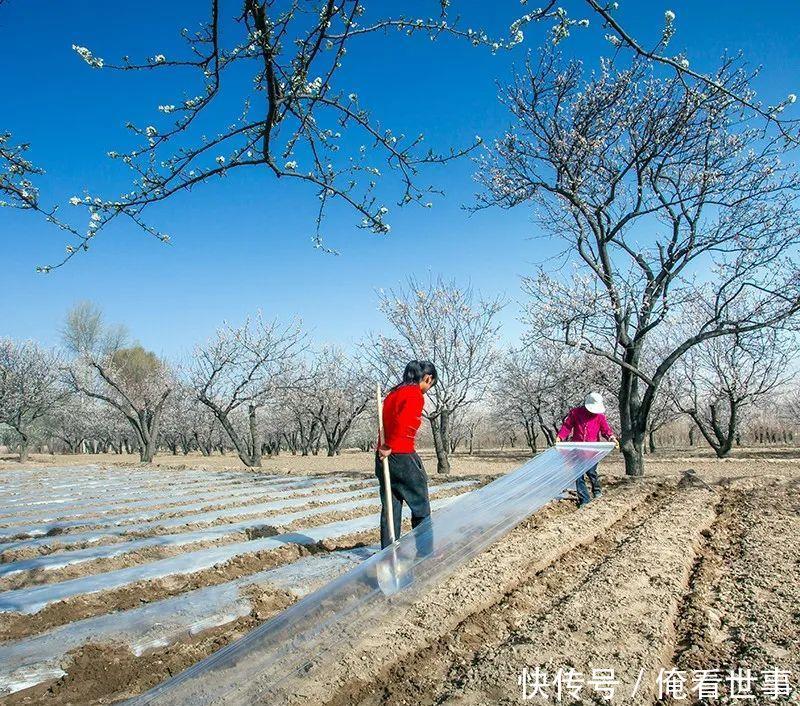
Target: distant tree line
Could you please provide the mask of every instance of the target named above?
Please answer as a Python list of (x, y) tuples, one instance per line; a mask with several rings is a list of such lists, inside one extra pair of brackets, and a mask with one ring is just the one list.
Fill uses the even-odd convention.
[[(0, 440), (26, 460), (31, 449), (67, 453), (137, 453), (143, 463), (159, 454), (235, 454), (247, 467), (260, 467), (263, 458), (283, 454), (335, 456), (345, 448), (372, 449), (375, 441), (375, 383), (386, 389), (397, 382), (404, 362), (413, 357), (431, 357), (441, 375), (426, 404), (423, 443), (435, 448), (438, 473), (449, 473), (451, 455), (459, 450), (470, 454), (496, 448), (535, 452), (552, 445), (565, 413), (591, 389), (605, 393), (613, 426), (620, 423), (614, 403), (620, 383), (619, 369), (592, 354), (546, 339), (509, 348), (500, 344), (497, 315), (504, 304), (439, 278), (423, 283), (412, 279), (398, 290), (380, 294), (380, 308), (387, 314), (388, 333), (368, 336), (350, 349), (313, 344), (299, 321), (281, 322), (256, 314), (239, 325), (223, 324), (209, 341), (198, 345), (185, 361), (170, 363), (133, 341), (124, 327), (107, 324), (99, 307), (80, 302), (67, 314), (59, 349), (48, 349), (32, 341), (0, 340)], [(791, 370), (797, 342), (788, 332), (762, 329), (750, 334), (712, 339), (692, 349), (668, 375), (651, 409), (644, 453), (654, 453), (661, 444), (676, 446), (708, 445), (722, 458), (738, 445), (794, 444), (800, 395)]]

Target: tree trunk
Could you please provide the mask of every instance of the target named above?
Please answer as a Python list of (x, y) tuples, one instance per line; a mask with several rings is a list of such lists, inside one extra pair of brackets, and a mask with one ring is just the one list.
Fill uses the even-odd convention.
[(731, 451), (732, 445), (731, 441), (729, 440), (714, 448), (717, 457), (722, 459), (727, 457)]
[(151, 463), (156, 455), (157, 450), (155, 441), (151, 438), (145, 443), (140, 444), (140, 462), (145, 463)]
[(249, 449), (250, 453), (249, 463), (243, 459), (248, 466), (255, 467), (261, 467), (262, 463), (261, 445), (258, 441), (258, 436), (256, 418), (256, 407), (253, 405), (249, 405), (248, 410), (249, 429), (250, 437)]
[[(656, 390), (655, 386), (648, 386), (645, 391), (644, 397), (640, 397), (639, 386), (640, 381), (630, 370), (622, 368), (619, 400), (619, 407), (621, 428), (620, 445), (624, 460), (626, 476), (639, 477), (644, 475), (645, 463), (644, 456), (645, 438), (647, 434), (650, 411)], [(638, 367), (638, 351), (631, 350), (626, 353), (627, 362), (634, 368)]]
[[(440, 422), (440, 428), (443, 446), (446, 450), (451, 448), (451, 436), (452, 432), (450, 422), (450, 418), (451, 412), (448, 410), (443, 410), (439, 416)], [(448, 465), (448, 473), (449, 471), (449, 463)]]
[(19, 454), (20, 462), (24, 463), (28, 461), (29, 455), (29, 451), (30, 445), (29, 440), (26, 436), (22, 436), (19, 449)]
[(139, 444), (140, 462), (145, 463), (151, 463), (157, 451), (157, 439), (145, 421), (140, 428), (136, 428)]
[(648, 445), (650, 453), (656, 453), (655, 431), (651, 429), (648, 435)]
[(433, 437), (434, 445), (437, 457), (437, 473), (442, 474), (449, 474), (451, 469), (446, 445), (442, 433), (441, 418), (441, 414), (430, 419)]
[(536, 422), (533, 420), (525, 420), (524, 424), (527, 443), (533, 455), (537, 454), (537, 443)]
[(325, 437), (328, 457), (332, 457), (338, 454), (339, 447), (343, 440), (343, 437), (337, 435), (336, 432), (330, 433), (323, 426)]
[(154, 410), (144, 409), (137, 411), (138, 423), (134, 423), (134, 418), (128, 417), (138, 437), (140, 457), (140, 462), (145, 463), (151, 463), (156, 455), (158, 448), (159, 427), (160, 415), (160, 407)]
[(643, 435), (639, 434), (637, 439), (636, 437), (625, 439), (621, 444), (621, 450), (624, 458), (626, 475), (633, 477), (640, 477), (644, 475), (644, 452)]

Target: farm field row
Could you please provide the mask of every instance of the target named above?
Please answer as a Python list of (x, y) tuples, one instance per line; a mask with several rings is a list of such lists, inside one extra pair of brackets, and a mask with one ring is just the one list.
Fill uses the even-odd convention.
[[(85, 466), (10, 470), (3, 475), (0, 496), (0, 694), (20, 703), (105, 702), (133, 696), (257, 625), (377, 551), (379, 504), (376, 480), (368, 474), (283, 476), (237, 471), (163, 471)], [(437, 509), (480, 484), (475, 480), (457, 479), (431, 483), (432, 506)]]

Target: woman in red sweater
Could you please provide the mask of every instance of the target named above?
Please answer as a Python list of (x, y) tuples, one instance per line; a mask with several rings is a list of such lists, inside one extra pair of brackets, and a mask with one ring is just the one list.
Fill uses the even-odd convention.
[[(385, 494), (381, 460), (388, 457), (395, 538), (400, 536), (402, 503), (406, 503), (411, 511), (412, 527), (416, 527), (430, 515), (430, 508), (427, 476), (420, 458), (415, 449), (415, 436), (421, 424), (424, 402), (424, 395), (437, 382), (437, 370), (431, 362), (413, 360), (407, 364), (401, 383), (390, 391), (383, 404), (384, 443), (378, 448), (376, 456), (376, 471), (381, 487), (381, 502), (385, 505)], [(382, 506), (381, 523), (381, 544), (384, 548), (390, 544), (386, 508)], [(417, 546), (420, 553), (430, 553), (430, 546)], [(424, 540), (426, 545), (431, 542)]]

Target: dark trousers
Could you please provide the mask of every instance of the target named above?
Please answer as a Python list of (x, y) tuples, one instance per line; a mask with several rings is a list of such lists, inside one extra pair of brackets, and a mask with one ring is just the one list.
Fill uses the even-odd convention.
[(576, 481), (576, 488), (578, 496), (578, 504), (583, 505), (589, 502), (590, 498), (584, 477), (588, 475), (592, 491), (592, 496), (597, 497), (601, 492), (601, 488), (597, 470), (598, 466), (595, 465), (584, 474), (580, 476)]
[[(394, 530), (395, 539), (399, 538), (401, 529), (401, 515), (403, 502), (410, 508), (412, 527), (416, 527), (431, 515), (427, 476), (420, 458), (416, 453), (404, 454), (393, 453), (388, 457)], [(376, 456), (376, 474), (379, 480), (382, 507), (380, 529), (382, 548), (390, 545), (387, 517), (382, 462), (380, 458)], [(420, 555), (426, 555), (432, 553), (432, 532), (428, 530), (423, 532), (423, 536), (416, 536), (417, 550)]]

